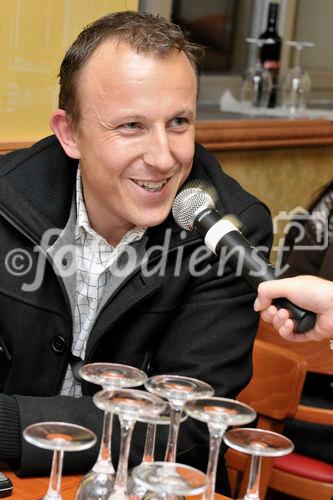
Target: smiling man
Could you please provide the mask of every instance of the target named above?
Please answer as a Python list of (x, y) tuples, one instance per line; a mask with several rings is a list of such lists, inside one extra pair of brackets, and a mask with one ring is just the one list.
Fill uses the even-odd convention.
[[(29, 148), (1, 157), (0, 224), (1, 245), (0, 348), (0, 459), (10, 462), (24, 474), (47, 472), (50, 465), (44, 454), (21, 440), (21, 433), (25, 426), (37, 421), (58, 420), (79, 423), (100, 433), (102, 415), (93, 405), (91, 396), (98, 388), (77, 379), (77, 367), (82, 363), (101, 361), (122, 363), (140, 368), (150, 375), (167, 373), (195, 377), (211, 384), (217, 396), (234, 397), (250, 380), (252, 346), (259, 319), (252, 306), (256, 294), (227, 266), (220, 266), (217, 258), (205, 248), (196, 234), (183, 231), (176, 225), (171, 215), (172, 204), (178, 190), (187, 179), (200, 179), (214, 184), (220, 198), (218, 206), (221, 213), (234, 213), (242, 221), (245, 233), (254, 245), (270, 245), (271, 222), (267, 208), (225, 174), (213, 156), (194, 142), (198, 75), (197, 63), (201, 50), (187, 41), (178, 27), (159, 17), (129, 11), (106, 16), (86, 27), (69, 49), (61, 65), (59, 107), (52, 115), (50, 124), (54, 134)], [(207, 429), (190, 420), (181, 427), (178, 460), (205, 470), (209, 446)], [(67, 471), (84, 471), (96, 460), (96, 448), (80, 454), (80, 460), (71, 453), (64, 465)], [(141, 460), (144, 432), (138, 432), (133, 441), (131, 463)], [(163, 458), (166, 436), (164, 432), (158, 441), (157, 456)], [(129, 258), (135, 255), (135, 266), (126, 272)], [(26, 268), (16, 254), (18, 250), (27, 262)], [(120, 438), (115, 431), (114, 445), (116, 450)]]
[(157, 54), (138, 53), (125, 42), (111, 37), (103, 42), (81, 70), (77, 88), (77, 104), (80, 110), (80, 119), (74, 124), (64, 109), (55, 110), (51, 119), (51, 126), (68, 156), (79, 160), (84, 191), (84, 200), (92, 227), (110, 243), (116, 246), (127, 232), (135, 226), (152, 227), (162, 223), (170, 212), (172, 203), (178, 190), (190, 173), (194, 152), (194, 127), (197, 93), (197, 81), (195, 72), (184, 52), (174, 51), (162, 57)]

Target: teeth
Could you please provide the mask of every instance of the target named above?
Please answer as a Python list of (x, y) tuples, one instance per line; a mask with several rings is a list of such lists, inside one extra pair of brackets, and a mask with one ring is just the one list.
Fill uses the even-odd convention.
[(149, 191), (158, 191), (167, 183), (167, 179), (164, 180), (160, 182), (152, 182), (148, 181), (134, 180), (135, 183), (141, 187)]

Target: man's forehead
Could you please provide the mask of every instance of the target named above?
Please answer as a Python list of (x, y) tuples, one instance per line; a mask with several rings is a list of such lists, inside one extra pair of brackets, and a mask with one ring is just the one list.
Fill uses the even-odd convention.
[(194, 69), (186, 55), (183, 51), (173, 50), (163, 53), (142, 50), (138, 51), (136, 48), (125, 42), (108, 36), (95, 50), (86, 63), (85, 68), (93, 70), (97, 68), (105, 69), (107, 65), (117, 65), (121, 64), (126, 70), (126, 63), (129, 70), (130, 63), (132, 65), (136, 63), (141, 67), (149, 69), (149, 68), (162, 62), (173, 62), (185, 68), (196, 77)]
[[(81, 113), (98, 116), (98, 120), (105, 120), (124, 121), (123, 113), (127, 112), (132, 115), (145, 113), (152, 121), (157, 116), (166, 120), (179, 115), (184, 108), (190, 108), (191, 112), (186, 115), (191, 120), (195, 117), (197, 96), (197, 77), (185, 54), (180, 52), (174, 52), (164, 57), (159, 57), (154, 54), (139, 54), (126, 44), (119, 44), (116, 40), (108, 39), (95, 52), (79, 76), (77, 84), (77, 98)], [(137, 121), (130, 117), (129, 121)]]

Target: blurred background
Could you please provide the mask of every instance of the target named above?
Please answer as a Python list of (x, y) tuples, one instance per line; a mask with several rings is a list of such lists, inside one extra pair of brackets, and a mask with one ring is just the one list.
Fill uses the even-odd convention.
[[(137, 9), (163, 15), (182, 25), (190, 39), (206, 46), (207, 50), (203, 71), (199, 109), (203, 106), (217, 106), (224, 90), (231, 90), (238, 97), (244, 71), (253, 61), (255, 48), (246, 44), (245, 37), (257, 37), (265, 30), (269, 0), (164, 0), (1, 0), (0, 17), (0, 41), (1, 47), (0, 70), (0, 141), (25, 140), (36, 140), (49, 133), (48, 118), (51, 110), (56, 106), (58, 89), (57, 76), (59, 65), (66, 49), (83, 27), (93, 20), (109, 12), (130, 9)], [(304, 51), (302, 62), (312, 79), (312, 88), (309, 105), (333, 109), (333, 33), (332, 29), (333, 9), (333, 0), (317, 0), (314, 5), (313, 0), (279, 0), (278, 30), (283, 42), (287, 40), (307, 40), (316, 44), (313, 49)], [(292, 63), (293, 52), (282, 42), (280, 79)]]

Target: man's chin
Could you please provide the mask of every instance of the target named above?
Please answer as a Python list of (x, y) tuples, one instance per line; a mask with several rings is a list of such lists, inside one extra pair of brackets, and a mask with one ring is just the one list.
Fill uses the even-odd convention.
[(170, 213), (170, 211), (169, 211), (165, 213), (165, 214), (154, 217), (150, 217), (145, 219), (141, 219), (139, 224), (136, 225), (139, 225), (137, 226), (150, 228), (155, 227), (161, 225), (167, 218)]

